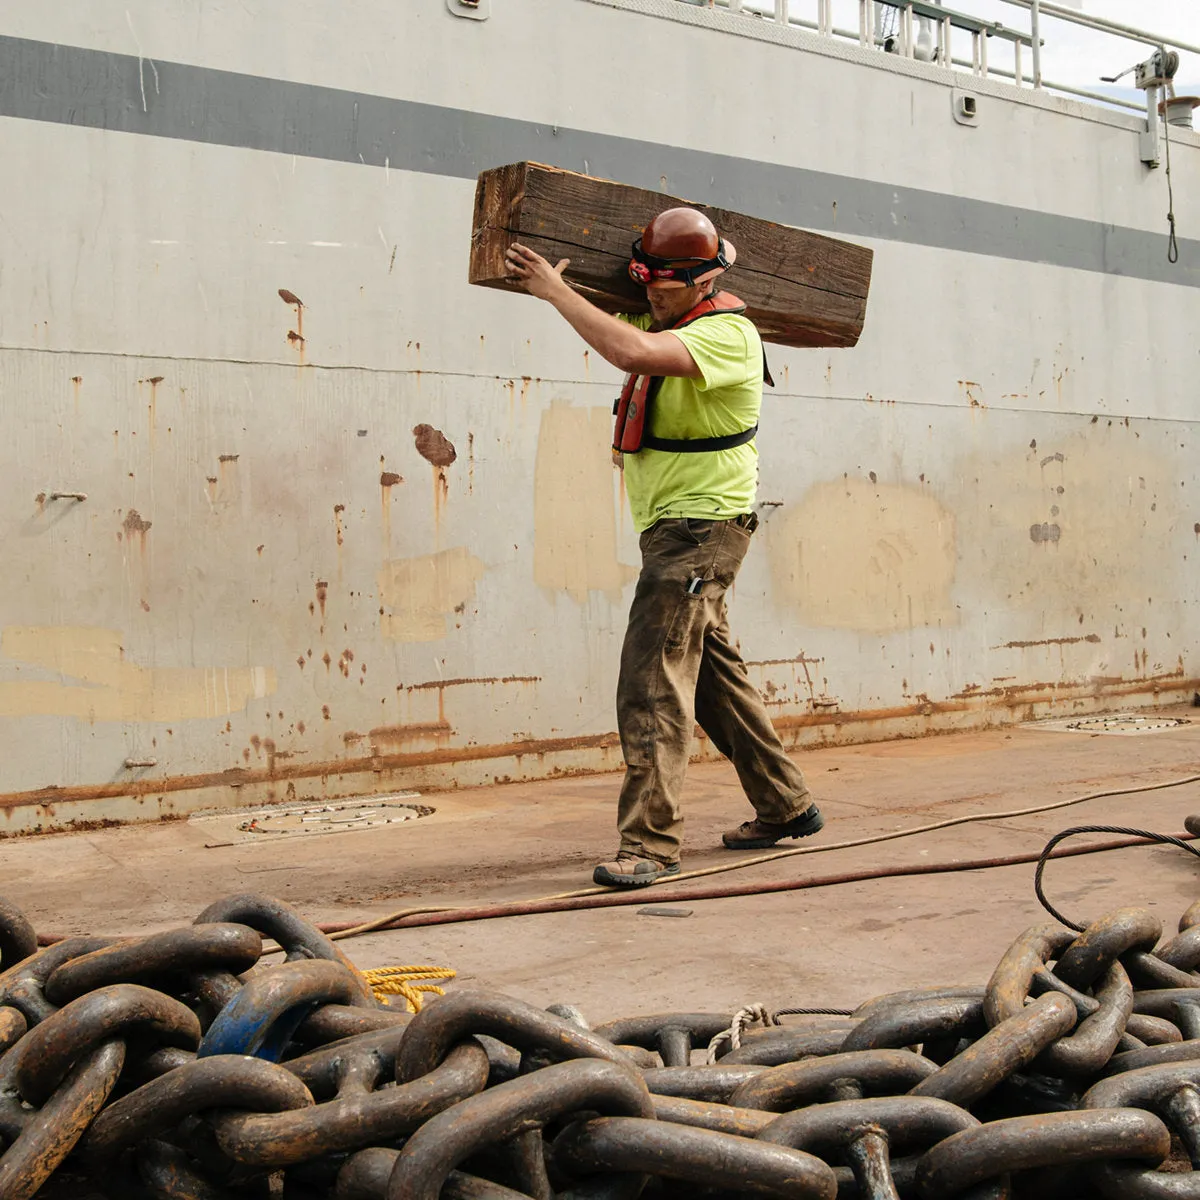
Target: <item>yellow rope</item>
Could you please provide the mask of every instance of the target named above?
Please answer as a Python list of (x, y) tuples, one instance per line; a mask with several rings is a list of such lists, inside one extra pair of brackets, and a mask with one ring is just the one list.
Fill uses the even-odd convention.
[(423, 994), (444, 995), (444, 989), (431, 982), (417, 981), (447, 981), (456, 978), (456, 971), (450, 968), (413, 965), (372, 968), (363, 972), (377, 999), (382, 1001), (385, 997), (396, 995), (403, 997), (410, 1013), (420, 1013), (423, 1003)]

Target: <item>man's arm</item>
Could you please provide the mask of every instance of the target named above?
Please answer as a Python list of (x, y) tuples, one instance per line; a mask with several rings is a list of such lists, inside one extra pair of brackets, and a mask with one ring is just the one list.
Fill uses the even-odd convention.
[(561, 276), (570, 261), (563, 259), (555, 266), (529, 248), (515, 243), (506, 253), (509, 271), (529, 293), (552, 304), (592, 349), (617, 368), (628, 373), (653, 376), (699, 378), (702, 374), (682, 340), (667, 332), (653, 333), (641, 330), (602, 311), (572, 289)]

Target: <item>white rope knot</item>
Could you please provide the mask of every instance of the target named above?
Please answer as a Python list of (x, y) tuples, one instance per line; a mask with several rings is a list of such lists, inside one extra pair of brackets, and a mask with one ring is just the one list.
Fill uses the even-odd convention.
[(710, 1065), (715, 1064), (718, 1060), (719, 1051), (728, 1043), (731, 1052), (740, 1049), (742, 1042), (742, 1036), (748, 1026), (759, 1023), (766, 1027), (770, 1026), (771, 1018), (766, 1006), (762, 1004), (753, 1004), (742, 1008), (733, 1016), (730, 1027), (714, 1036), (709, 1044), (706, 1062)]

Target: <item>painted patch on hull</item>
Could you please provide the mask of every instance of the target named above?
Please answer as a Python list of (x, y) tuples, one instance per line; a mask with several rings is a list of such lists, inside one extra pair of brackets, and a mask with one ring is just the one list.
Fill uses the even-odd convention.
[(603, 593), (616, 604), (624, 587), (638, 575), (637, 568), (617, 560), (617, 528), (611, 450), (611, 416), (608, 409), (575, 407), (556, 403), (542, 413), (535, 470), (535, 531), (534, 578), (539, 587), (565, 591), (580, 604), (592, 590)]
[(385, 639), (398, 642), (428, 642), (443, 639), (448, 633), (448, 617), (474, 597), (476, 584), (486, 571), (485, 564), (462, 546), (429, 555), (385, 562), (378, 575), (380, 602), (386, 610), (381, 616), (381, 632)]
[(848, 478), (814, 485), (774, 532), (770, 542), (775, 598), (795, 608), (806, 625), (881, 634), (918, 627), (956, 625), (958, 617), (951, 596), (956, 570), (955, 516), (922, 488)]
[(145, 667), (125, 661), (120, 632), (111, 629), (61, 626), (9, 626), (0, 634), (0, 655), (17, 663), (17, 671), (57, 675), (57, 679), (13, 679), (0, 681), (0, 717), (47, 716), (73, 717), (91, 723), (122, 721), (162, 722), (220, 717), (245, 710), (251, 701), (273, 694), (278, 686), (274, 670), (263, 667)]

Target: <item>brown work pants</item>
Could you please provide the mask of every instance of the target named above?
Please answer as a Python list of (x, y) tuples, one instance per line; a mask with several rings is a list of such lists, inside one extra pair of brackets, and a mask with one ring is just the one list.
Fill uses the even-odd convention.
[(756, 520), (746, 517), (734, 520), (663, 519), (641, 534), (642, 570), (636, 587), (622, 653), (617, 694), (618, 724), (626, 767), (617, 816), (622, 850), (665, 863), (678, 862), (682, 821), (680, 802), (694, 728), (697, 721), (717, 749), (732, 761), (742, 786), (759, 819), (773, 823), (789, 822), (812, 803), (801, 773), (787, 755), (730, 636), (725, 598), (748, 548)]

